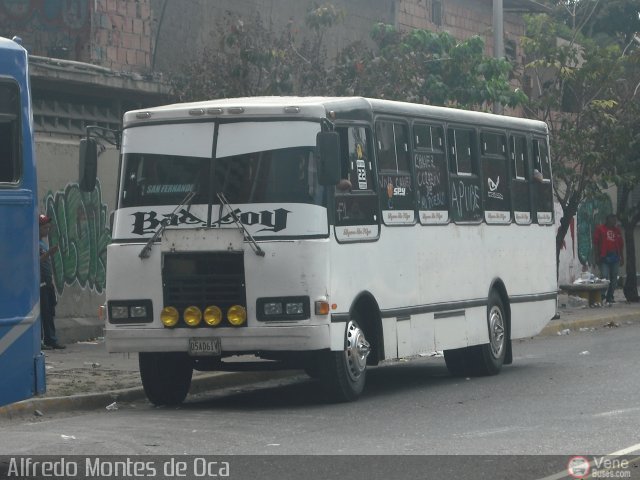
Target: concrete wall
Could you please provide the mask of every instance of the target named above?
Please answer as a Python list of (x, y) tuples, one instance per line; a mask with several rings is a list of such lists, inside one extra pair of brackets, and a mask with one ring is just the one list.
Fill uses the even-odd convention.
[(96, 318), (98, 306), (104, 302), (106, 255), (106, 245), (109, 241), (109, 215), (115, 205), (118, 161), (118, 151), (110, 147), (100, 156), (98, 170), (99, 186), (92, 194), (82, 194), (77, 185), (79, 145), (77, 139), (56, 138), (46, 135), (36, 135), (39, 210), (52, 217), (55, 224), (49, 238), (50, 245), (58, 245), (60, 249), (53, 259), (54, 281), (59, 298), (56, 310), (56, 324), (63, 329), (65, 323), (77, 318)]

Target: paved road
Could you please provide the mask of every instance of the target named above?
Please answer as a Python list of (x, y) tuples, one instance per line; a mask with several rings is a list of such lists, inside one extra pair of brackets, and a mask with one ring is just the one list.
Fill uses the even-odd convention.
[[(0, 451), (10, 453), (163, 453), (170, 452), (194, 454), (209, 452), (209, 445), (201, 445), (201, 439), (211, 437), (221, 440), (217, 447), (221, 453), (312, 453), (335, 454), (353, 453), (508, 454), (607, 453), (637, 442), (640, 423), (640, 406), (637, 401), (640, 385), (640, 325), (624, 326), (620, 328), (535, 339), (516, 344), (514, 365), (505, 368), (499, 376), (469, 379), (449, 377), (442, 359), (424, 359), (387, 365), (369, 371), (367, 391), (357, 403), (331, 405), (324, 404), (317, 384), (302, 375), (291, 380), (268, 382), (260, 386), (196, 396), (181, 409), (157, 409), (143, 402), (122, 406), (118, 411), (62, 415), (26, 423), (17, 421), (2, 424), (2, 430), (13, 434), (0, 436)], [(76, 436), (77, 442), (62, 442), (61, 434)], [(182, 433), (167, 436), (166, 432), (177, 426)], [(128, 440), (122, 438), (122, 431), (128, 432)]]
[(327, 405), (323, 402), (318, 384), (304, 376), (195, 396), (181, 408), (155, 408), (144, 402), (120, 405), (120, 410), (64, 414), (28, 421), (15, 420), (1, 423), (0, 450), (3, 454), (189, 454), (328, 454), (401, 455), (405, 454), (558, 455), (603, 455), (635, 446), (640, 451), (640, 406), (637, 402), (640, 386), (640, 324), (624, 325), (616, 328), (534, 339), (514, 344), (514, 365), (505, 368), (499, 376), (469, 379), (449, 377), (442, 358), (422, 358), (414, 361), (389, 364), (369, 371), (367, 390), (357, 403)]

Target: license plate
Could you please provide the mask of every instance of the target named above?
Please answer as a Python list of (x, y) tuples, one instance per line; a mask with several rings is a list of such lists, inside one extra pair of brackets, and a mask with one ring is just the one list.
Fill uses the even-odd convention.
[(198, 338), (193, 338), (189, 339), (189, 346), (188, 351), (189, 355), (196, 356), (221, 356), (221, 341), (219, 337), (215, 337), (213, 338), (202, 339)]

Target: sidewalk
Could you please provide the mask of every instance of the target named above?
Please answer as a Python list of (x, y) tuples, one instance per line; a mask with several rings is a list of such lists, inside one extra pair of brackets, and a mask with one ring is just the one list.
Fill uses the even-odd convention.
[[(105, 408), (114, 402), (129, 402), (145, 398), (139, 376), (137, 354), (107, 353), (103, 337), (67, 344), (66, 350), (46, 350), (47, 391), (45, 395), (0, 408), (0, 420), (21, 416), (44, 415), (55, 412), (84, 409)], [(571, 307), (569, 298), (565, 295), (559, 295), (559, 318), (549, 322), (540, 335), (552, 335), (567, 334), (585, 329), (613, 328), (635, 322), (640, 322), (640, 304), (617, 303), (610, 307), (591, 308), (582, 306)], [(223, 388), (290, 376), (292, 371), (270, 372), (194, 372), (190, 394), (217, 388)], [(95, 331), (101, 331), (97, 320), (84, 320), (84, 324), (90, 326)]]

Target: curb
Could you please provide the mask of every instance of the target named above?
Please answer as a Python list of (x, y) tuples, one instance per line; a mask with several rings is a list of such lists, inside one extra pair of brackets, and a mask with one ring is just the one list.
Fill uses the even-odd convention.
[[(16, 418), (33, 417), (37, 410), (44, 415), (74, 410), (92, 410), (104, 408), (114, 402), (131, 402), (146, 399), (142, 386), (96, 393), (92, 393), (58, 397), (33, 398), (4, 406), (0, 406), (0, 420), (10, 420)], [(195, 376), (192, 380), (189, 395), (215, 390), (252, 384), (295, 376), (299, 372), (295, 370), (283, 370), (281, 371), (234, 372), (209, 372)], [(537, 336), (554, 336), (565, 330), (577, 331), (581, 328), (603, 328), (612, 322), (619, 324), (632, 322), (636, 323), (640, 322), (640, 312), (613, 312), (609, 309), (603, 309), (603, 312), (586, 319), (572, 319), (574, 312), (561, 312), (567, 319), (551, 320)]]
[[(142, 387), (133, 387), (124, 389), (95, 393), (83, 394), (59, 397), (53, 397), (33, 398), (0, 407), (0, 420), (4, 419), (9, 420), (17, 418), (33, 417), (37, 410), (44, 415), (68, 411), (104, 409), (113, 402), (131, 402), (147, 398)], [(297, 371), (285, 370), (284, 371), (262, 372), (212, 372), (197, 376), (192, 379), (191, 387), (188, 396), (208, 391), (251, 384), (294, 376)]]
[(640, 314), (637, 312), (624, 312), (614, 313), (606, 312), (592, 318), (584, 319), (574, 319), (562, 320), (552, 320), (537, 336), (547, 336), (556, 335), (565, 330), (578, 330), (581, 328), (600, 328), (605, 327), (612, 322), (619, 324), (629, 322), (640, 322)]

